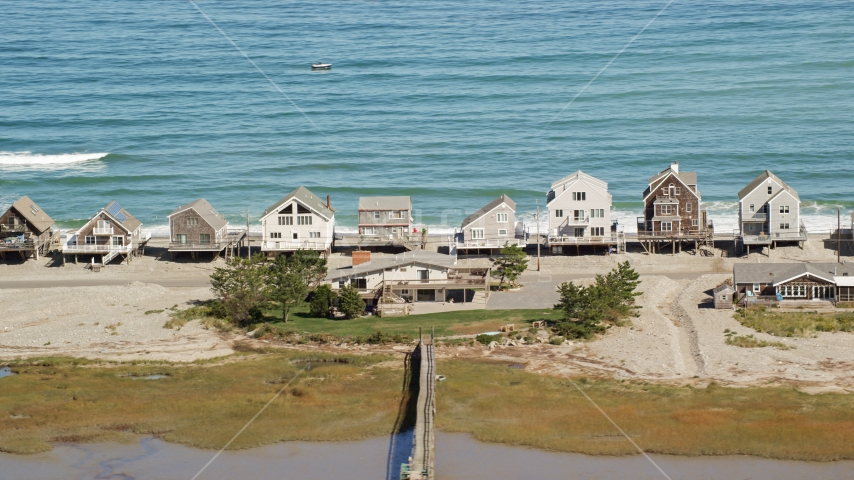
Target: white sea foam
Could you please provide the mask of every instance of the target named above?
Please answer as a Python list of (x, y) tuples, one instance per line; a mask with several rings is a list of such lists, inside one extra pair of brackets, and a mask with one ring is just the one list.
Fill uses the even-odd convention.
[(76, 153), (47, 155), (37, 154), (27, 151), (19, 152), (0, 152), (0, 167), (20, 169), (33, 168), (62, 168), (72, 166), (86, 162), (98, 160), (108, 155), (108, 153)]

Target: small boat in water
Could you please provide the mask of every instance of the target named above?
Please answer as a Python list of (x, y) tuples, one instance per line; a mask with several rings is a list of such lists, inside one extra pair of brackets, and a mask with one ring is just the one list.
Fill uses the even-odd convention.
[(332, 65), (331, 63), (324, 63), (321, 61), (318, 62), (311, 65), (312, 70), (330, 70)]

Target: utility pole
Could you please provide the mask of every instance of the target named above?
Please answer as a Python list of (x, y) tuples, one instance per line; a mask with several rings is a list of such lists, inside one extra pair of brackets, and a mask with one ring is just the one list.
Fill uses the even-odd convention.
[(838, 208), (838, 219), (837, 238), (838, 242), (837, 243), (837, 251), (838, 263), (841, 263), (841, 208)]
[[(245, 210), (246, 224), (246, 228), (247, 250), (247, 258), (251, 258), (251, 247), (250, 230), (249, 220), (248, 209)], [(263, 237), (262, 240), (263, 242)]]
[(539, 208), (538, 199), (536, 199), (537, 208), (536, 211), (536, 223), (537, 245), (537, 271), (540, 272), (540, 249), (541, 243), (539, 229), (539, 215), (540, 211)]

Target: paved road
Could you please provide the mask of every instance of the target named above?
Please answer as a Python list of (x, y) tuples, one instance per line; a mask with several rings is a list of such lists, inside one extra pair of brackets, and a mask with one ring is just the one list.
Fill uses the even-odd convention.
[(124, 285), (136, 281), (160, 285), (166, 287), (187, 287), (202, 288), (210, 286), (210, 282), (207, 278), (195, 279), (150, 279), (138, 278), (109, 278), (63, 279), (57, 280), (53, 279), (37, 280), (11, 281), (0, 281), (0, 289), (41, 288), (74, 287), (108, 286), (119, 285)]

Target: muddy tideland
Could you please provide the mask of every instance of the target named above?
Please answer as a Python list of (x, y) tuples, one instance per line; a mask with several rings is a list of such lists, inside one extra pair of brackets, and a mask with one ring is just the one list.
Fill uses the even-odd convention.
[[(664, 479), (663, 471), (671, 479), (804, 479), (854, 479), (854, 461), (820, 462), (804, 462), (773, 460), (742, 456), (696, 457), (651, 455), (649, 460), (641, 455), (613, 457), (548, 452), (524, 448), (478, 442), (467, 435), (437, 432), (436, 478), (440, 480), (490, 479), (495, 480), (550, 478), (575, 479)], [(50, 452), (27, 456), (0, 454), (0, 473), (4, 479), (81, 480), (85, 479), (136, 480), (159, 479), (191, 479), (216, 453), (171, 444), (152, 438), (144, 438), (134, 444), (61, 444)], [(198, 478), (202, 479), (231, 479), (235, 478), (316, 480), (369, 479), (396, 480), (399, 476), (399, 462), (388, 458), (391, 450), (388, 437), (352, 442), (322, 443), (289, 442), (248, 450), (223, 452)]]

